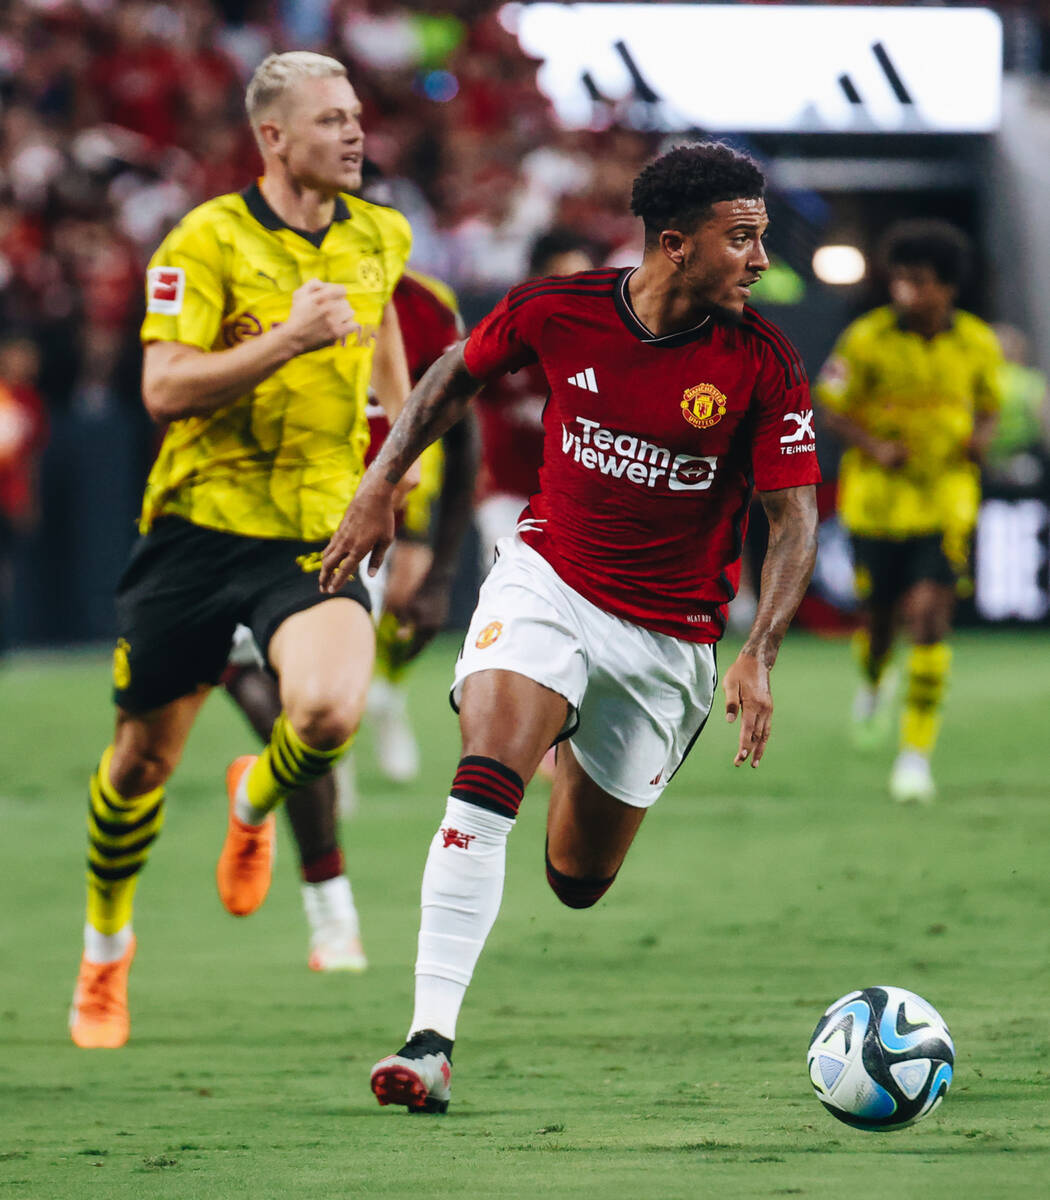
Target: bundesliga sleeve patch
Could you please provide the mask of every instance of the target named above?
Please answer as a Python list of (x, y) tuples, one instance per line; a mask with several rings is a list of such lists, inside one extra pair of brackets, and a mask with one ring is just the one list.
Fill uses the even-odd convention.
[(147, 312), (168, 315), (177, 315), (182, 309), (185, 281), (185, 272), (181, 267), (151, 267), (147, 273)]

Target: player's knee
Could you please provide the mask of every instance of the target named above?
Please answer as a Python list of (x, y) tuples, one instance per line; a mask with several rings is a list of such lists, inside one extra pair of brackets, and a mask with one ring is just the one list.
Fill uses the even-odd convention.
[(110, 765), (110, 782), (115, 790), (122, 796), (130, 798), (146, 794), (162, 786), (173, 772), (176, 764), (174, 757), (161, 751), (139, 751), (133, 755), (129, 754), (122, 756), (115, 754)]
[(356, 731), (361, 717), (360, 706), (347, 697), (329, 693), (318, 693), (311, 696), (303, 697), (296, 703), (286, 705), (286, 715), (297, 735), (309, 746), (319, 750), (333, 750), (345, 744)]
[(552, 864), (548, 853), (546, 857), (546, 874), (549, 885), (554, 893), (563, 904), (574, 909), (585, 909), (594, 906), (615, 881), (616, 873), (606, 878), (570, 876), (556, 869)]

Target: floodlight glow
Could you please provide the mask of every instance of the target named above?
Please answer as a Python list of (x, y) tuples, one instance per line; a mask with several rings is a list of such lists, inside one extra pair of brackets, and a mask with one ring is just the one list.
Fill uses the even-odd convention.
[(813, 255), (812, 264), (814, 273), (821, 282), (832, 285), (852, 285), (863, 279), (866, 272), (866, 261), (864, 255), (857, 247), (847, 244), (829, 245), (820, 246)]

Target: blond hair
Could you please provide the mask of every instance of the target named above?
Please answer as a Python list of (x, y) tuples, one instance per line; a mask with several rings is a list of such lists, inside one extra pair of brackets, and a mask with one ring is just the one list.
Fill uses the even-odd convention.
[(299, 81), (308, 78), (347, 77), (346, 67), (336, 59), (309, 51), (293, 51), (267, 56), (254, 71), (246, 91), (245, 104), (249, 120), (257, 140), (259, 140), (259, 124), (277, 101)]

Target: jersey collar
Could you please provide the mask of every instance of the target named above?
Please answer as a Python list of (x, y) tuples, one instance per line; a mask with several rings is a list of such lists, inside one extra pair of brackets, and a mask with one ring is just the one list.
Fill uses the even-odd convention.
[[(318, 231), (305, 231), (289, 225), (278, 216), (266, 201), (257, 183), (255, 181), (240, 193), (250, 214), (265, 228), (272, 231), (286, 229), (302, 237), (319, 249), (330, 226)], [(351, 219), (351, 213), (343, 195), (336, 195), (332, 222)]]
[(894, 323), (899, 332), (906, 334), (914, 334), (927, 343), (944, 334), (954, 332), (957, 325), (957, 310), (953, 307), (950, 312), (947, 324), (937, 331), (932, 338), (928, 338), (905, 325), (901, 314), (894, 309)]
[(711, 321), (710, 315), (706, 316), (695, 326), (663, 336), (656, 336), (636, 315), (630, 302), (628, 286), (629, 280), (637, 268), (626, 268), (622, 273), (614, 289), (614, 304), (618, 314), (626, 327), (639, 341), (655, 346), (673, 348), (698, 340)]

